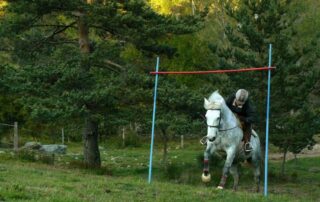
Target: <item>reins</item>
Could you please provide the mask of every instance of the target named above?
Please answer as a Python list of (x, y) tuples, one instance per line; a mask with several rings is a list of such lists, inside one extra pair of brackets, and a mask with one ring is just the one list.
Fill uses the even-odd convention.
[(225, 131), (232, 130), (240, 126), (238, 125), (235, 126), (231, 128), (225, 129), (219, 129), (219, 131)]
[(219, 129), (222, 118), (221, 115), (221, 109), (207, 109), (210, 110), (216, 110), (220, 111), (220, 113), (219, 124), (216, 126), (206, 125), (209, 127), (218, 128), (219, 132), (232, 130), (240, 126), (237, 124), (235, 124), (237, 125), (231, 128), (225, 129)]

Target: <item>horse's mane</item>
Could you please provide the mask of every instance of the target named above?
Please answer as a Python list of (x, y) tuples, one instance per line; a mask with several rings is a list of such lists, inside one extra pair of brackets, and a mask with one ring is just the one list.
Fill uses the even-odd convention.
[(218, 90), (214, 91), (210, 96), (209, 99), (210, 103), (223, 104), (225, 104), (225, 101), (223, 97), (219, 94)]
[(217, 90), (211, 94), (208, 100), (205, 99), (204, 108), (208, 110), (211, 109), (224, 109), (226, 105), (223, 97), (219, 94), (218, 90)]
[(208, 111), (208, 109), (220, 109), (224, 115), (227, 115), (224, 117), (234, 117), (236, 119), (235, 115), (233, 113), (229, 108), (226, 103), (223, 97), (219, 94), (218, 90), (215, 90), (210, 96), (207, 103), (206, 102), (205, 107)]

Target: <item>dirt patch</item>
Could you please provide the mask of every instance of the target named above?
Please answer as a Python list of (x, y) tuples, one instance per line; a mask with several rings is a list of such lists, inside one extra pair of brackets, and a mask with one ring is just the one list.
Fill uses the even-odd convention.
[[(303, 158), (312, 157), (316, 157), (320, 156), (320, 144), (315, 144), (311, 150), (305, 149), (300, 153), (296, 155), (297, 158), (301, 157)], [(273, 153), (269, 154), (269, 159), (272, 160), (282, 160), (283, 158), (283, 154), (281, 153)], [(286, 160), (290, 160), (295, 158), (295, 155), (293, 153), (289, 152), (286, 157)]]

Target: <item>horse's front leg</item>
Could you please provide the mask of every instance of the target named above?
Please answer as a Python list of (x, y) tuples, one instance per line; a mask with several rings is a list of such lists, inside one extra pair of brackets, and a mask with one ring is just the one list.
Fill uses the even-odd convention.
[(230, 173), (232, 174), (234, 180), (233, 189), (235, 191), (237, 191), (238, 186), (239, 182), (239, 176), (238, 167), (238, 163), (234, 164), (233, 163), (230, 169)]
[(236, 151), (236, 148), (234, 147), (229, 148), (226, 152), (227, 154), (227, 156), (224, 166), (222, 176), (219, 184), (217, 188), (220, 189), (224, 189), (225, 184), (227, 180), (228, 174), (232, 165), (235, 155)]
[(203, 182), (207, 183), (208, 182), (211, 180), (211, 176), (209, 172), (209, 160), (211, 147), (209, 143), (208, 142), (207, 147), (204, 153), (204, 166), (203, 170), (202, 177), (201, 177)]

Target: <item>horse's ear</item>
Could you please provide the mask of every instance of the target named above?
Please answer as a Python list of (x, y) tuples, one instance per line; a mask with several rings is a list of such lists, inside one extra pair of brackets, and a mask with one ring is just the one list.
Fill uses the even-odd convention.
[(204, 108), (206, 109), (210, 108), (208, 107), (210, 104), (210, 103), (205, 97), (204, 99)]

